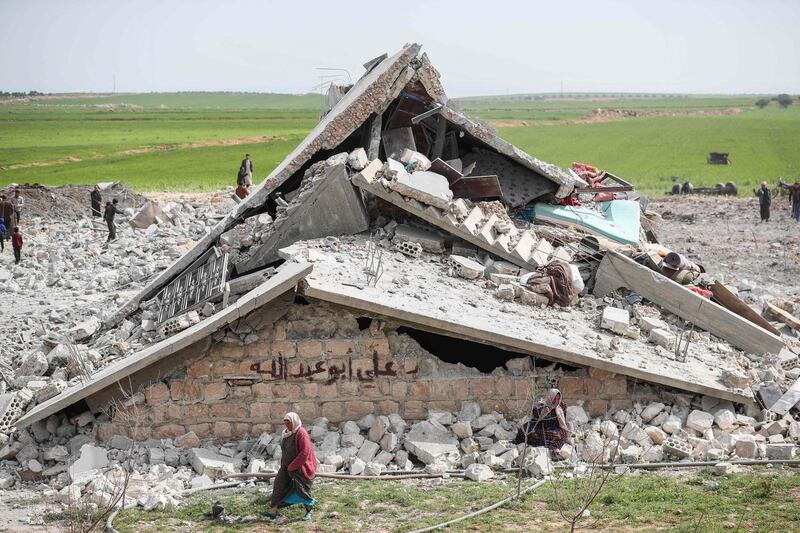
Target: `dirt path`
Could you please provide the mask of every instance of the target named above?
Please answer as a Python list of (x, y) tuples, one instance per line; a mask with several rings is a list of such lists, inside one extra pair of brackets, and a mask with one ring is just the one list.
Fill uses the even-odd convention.
[(487, 121), (496, 128), (504, 128), (523, 127), (537, 125), (568, 125), (618, 121), (634, 118), (641, 118), (661, 116), (725, 116), (738, 114), (742, 112), (742, 108), (731, 108), (716, 110), (677, 110), (673, 111), (659, 110), (608, 109), (598, 108), (585, 115), (583, 118), (577, 119), (551, 120), (540, 120), (500, 119)]

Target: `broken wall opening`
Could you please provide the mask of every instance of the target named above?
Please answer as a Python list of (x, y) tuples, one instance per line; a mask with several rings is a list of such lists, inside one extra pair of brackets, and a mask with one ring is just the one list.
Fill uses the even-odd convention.
[[(498, 368), (505, 369), (508, 362), (513, 359), (531, 357), (533, 367), (546, 367), (554, 363), (526, 353), (509, 351), (490, 344), (484, 344), (472, 341), (437, 334), (404, 326), (397, 328), (397, 334), (406, 334), (413, 339), (424, 349), (432, 355), (445, 362), (453, 364), (459, 363), (476, 369), (484, 373), (490, 373)], [(555, 368), (568, 372), (574, 371), (578, 368), (567, 365), (557, 364)]]

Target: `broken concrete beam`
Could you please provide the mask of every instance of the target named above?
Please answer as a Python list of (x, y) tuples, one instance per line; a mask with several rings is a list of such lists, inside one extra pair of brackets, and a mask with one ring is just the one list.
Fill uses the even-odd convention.
[(669, 330), (668, 324), (662, 320), (658, 318), (650, 317), (642, 317), (638, 319), (638, 325), (642, 332), (648, 333), (655, 329)]
[(415, 199), (425, 204), (430, 205), (444, 210), (448, 209), (450, 201), (454, 198), (449, 186), (447, 180), (444, 176), (428, 171), (417, 171), (410, 174), (406, 174), (398, 173), (393, 180), (389, 182), (389, 187), (404, 196)]
[(790, 460), (795, 458), (797, 448), (794, 444), (784, 443), (776, 443), (772, 444), (766, 444), (766, 453), (767, 459), (774, 460)]
[(741, 317), (640, 264), (614, 251), (607, 251), (597, 271), (594, 292), (595, 297), (603, 297), (621, 287), (626, 287), (671, 312), (743, 350), (758, 355), (768, 353), (779, 354), (784, 345), (781, 339)]
[(445, 252), (445, 238), (438, 233), (424, 229), (411, 226), (405, 224), (401, 224), (396, 227), (393, 241), (396, 245), (399, 242), (409, 242), (418, 243), (424, 251), (440, 254)]
[(380, 115), (403, 90), (416, 71), (410, 65), (419, 54), (420, 44), (409, 44), (392, 56), (380, 62), (358, 80), (344, 96), (317, 124), (304, 140), (299, 143), (295, 148), (249, 196), (206, 234), (190, 251), (167, 268), (142, 290), (105, 321), (105, 326), (110, 328), (138, 309), (140, 303), (151, 298), (216, 243), (218, 237), (237, 223), (246, 212), (264, 205), (269, 195), (305, 165), (316, 155), (324, 151), (332, 151), (337, 147), (372, 116)]
[(252, 253), (251, 258), (235, 267), (240, 273), (252, 271), (279, 259), (278, 250), (294, 242), (322, 237), (355, 234), (366, 230), (369, 226), (369, 219), (361, 196), (349, 181), (345, 166), (340, 164), (327, 168), (321, 178), (316, 181), (311, 192), (281, 224), (277, 223), (268, 239)]
[(794, 382), (794, 383), (769, 409), (773, 412), (782, 415), (786, 414), (791, 408), (796, 407), (800, 404), (800, 378)]

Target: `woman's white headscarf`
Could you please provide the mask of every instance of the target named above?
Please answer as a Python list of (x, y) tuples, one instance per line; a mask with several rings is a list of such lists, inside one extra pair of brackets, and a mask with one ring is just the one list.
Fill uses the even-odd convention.
[(294, 412), (289, 412), (284, 416), (283, 420), (289, 420), (292, 424), (292, 429), (293, 430), (289, 431), (284, 427), (282, 435), (282, 438), (286, 438), (294, 434), (302, 425), (299, 415)]

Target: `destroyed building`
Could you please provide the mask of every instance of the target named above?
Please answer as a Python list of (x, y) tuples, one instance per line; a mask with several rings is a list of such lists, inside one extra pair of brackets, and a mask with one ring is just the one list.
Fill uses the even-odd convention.
[[(775, 328), (716, 282), (704, 293), (665, 276), (661, 267), (668, 254), (655, 237), (655, 216), (627, 183), (609, 174), (586, 174), (586, 167), (566, 170), (532, 157), (498, 137), (489, 125), (464, 115), (446, 96), (437, 72), (415, 43), (390, 57), (383, 55), (365, 64), (366, 73), (351, 88), (338, 88), (318, 125), (257, 188), (195, 245), (90, 335), (98, 338), (121, 327), (134, 328), (148, 344), (87, 376), (73, 376), (69, 388), (53, 391), (23, 413), (29, 399), (16, 392), (1, 424), (23, 428), (59, 413), (91, 413), (101, 441), (120, 434), (136, 439), (179, 437), (189, 432), (223, 439), (272, 431), (289, 409), (306, 419), (324, 417), (335, 424), (373, 414), (424, 420), (430, 410), (457, 411), (464, 400), (475, 400), (483, 411), (523, 417), (535, 392), (557, 385), (568, 405), (581, 405), (591, 417), (631, 407), (636, 402), (661, 401), (694, 394), (739, 404), (756, 413), (754, 368), (765, 359), (788, 371), (798, 360)], [(122, 422), (130, 405), (141, 406), (145, 422), (132, 429)], [(776, 393), (785, 414), (800, 397), (797, 387)]]

